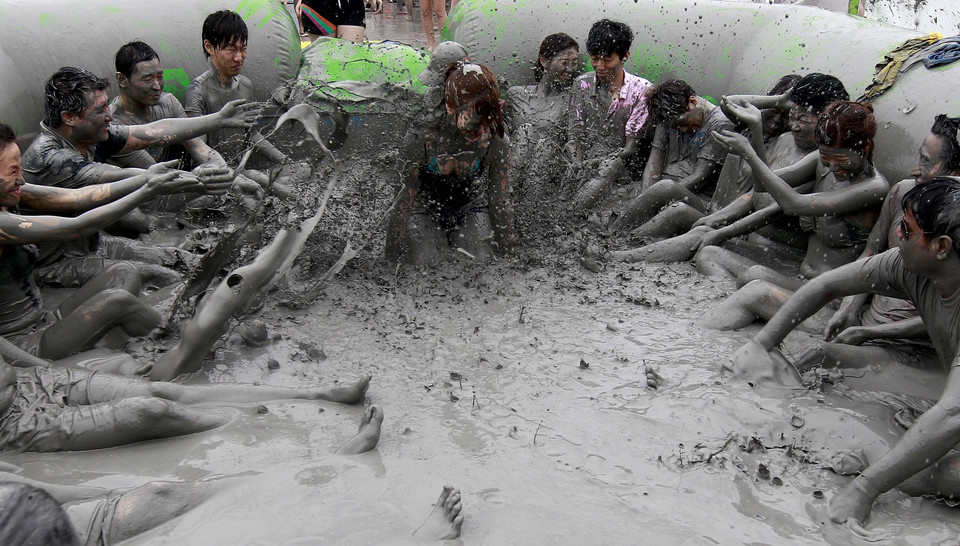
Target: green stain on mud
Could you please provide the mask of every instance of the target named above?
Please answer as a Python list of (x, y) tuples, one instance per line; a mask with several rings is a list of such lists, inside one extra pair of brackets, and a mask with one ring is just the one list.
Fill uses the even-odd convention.
[(164, 86), (164, 91), (172, 94), (182, 102), (184, 99), (186, 89), (189, 85), (191, 79), (185, 69), (181, 68), (163, 68)]

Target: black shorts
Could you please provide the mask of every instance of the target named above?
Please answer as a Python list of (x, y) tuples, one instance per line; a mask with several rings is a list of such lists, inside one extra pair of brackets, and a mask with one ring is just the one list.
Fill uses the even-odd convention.
[(325, 36), (336, 36), (336, 28), (341, 25), (365, 27), (365, 13), (364, 0), (304, 0), (302, 4), (301, 19), (305, 32), (316, 35)]

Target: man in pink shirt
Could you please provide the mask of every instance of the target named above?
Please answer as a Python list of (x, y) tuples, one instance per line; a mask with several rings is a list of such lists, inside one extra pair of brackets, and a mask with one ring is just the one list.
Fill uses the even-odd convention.
[(623, 171), (625, 165), (632, 166), (633, 160), (646, 154), (637, 154), (645, 135), (644, 130), (648, 116), (646, 93), (653, 84), (624, 70), (624, 65), (629, 57), (633, 36), (631, 29), (624, 23), (604, 19), (595, 23), (589, 33), (586, 46), (594, 71), (580, 76), (574, 83), (570, 111), (569, 139), (567, 149), (573, 162), (579, 162), (584, 158), (599, 162), (599, 166), (583, 164), (589, 174), (599, 174), (580, 188), (575, 201), (577, 206), (590, 207), (603, 198)]

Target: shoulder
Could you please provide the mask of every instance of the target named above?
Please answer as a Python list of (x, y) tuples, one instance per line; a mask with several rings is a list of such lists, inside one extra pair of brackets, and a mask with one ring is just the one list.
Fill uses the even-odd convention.
[(639, 88), (644, 90), (654, 85), (650, 81), (646, 79), (628, 72), (624, 70), (624, 84), (630, 86)]
[(163, 116), (159, 119), (174, 117), (187, 117), (183, 106), (177, 98), (170, 93), (162, 93), (159, 106)]
[(583, 74), (575, 79), (572, 88), (572, 89), (575, 94), (577, 90), (586, 90), (592, 88), (595, 84), (596, 80), (596, 76), (595, 72), (588, 72)]
[(253, 85), (251, 80), (247, 76), (243, 75), (237, 75), (237, 81), (238, 85), (242, 98), (250, 99), (253, 95)]

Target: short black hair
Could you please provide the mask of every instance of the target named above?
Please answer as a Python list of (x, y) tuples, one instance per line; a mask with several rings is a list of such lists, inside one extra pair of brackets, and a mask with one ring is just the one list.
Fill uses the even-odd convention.
[(592, 55), (606, 56), (615, 53), (622, 59), (629, 52), (634, 36), (633, 32), (627, 24), (607, 19), (603, 19), (593, 24), (589, 32), (586, 44), (587, 54)]
[(115, 68), (117, 72), (129, 78), (132, 74), (135, 67), (138, 63), (155, 59), (159, 60), (159, 56), (151, 46), (141, 41), (133, 41), (126, 44), (119, 49), (115, 56)]
[(773, 87), (769, 90), (768, 95), (780, 95), (795, 87), (798, 82), (802, 77), (797, 74), (789, 74), (781, 77)]
[(9, 144), (16, 142), (16, 135), (13, 129), (8, 125), (0, 120), (0, 149), (4, 148)]
[[(246, 24), (237, 12), (229, 10), (220, 10), (207, 16), (202, 27), (202, 40), (210, 42), (214, 49), (221, 49), (229, 46), (239, 39), (243, 45), (248, 42), (248, 29)], [(203, 47), (205, 57), (209, 59), (209, 54)]]
[(10, 545), (15, 544), (27, 544), (39, 546), (68, 546), (79, 545), (78, 537), (62, 507), (49, 493), (32, 485), (15, 482), (0, 482), (0, 544)]
[(686, 112), (691, 97), (695, 97), (696, 93), (690, 85), (683, 80), (672, 79), (656, 85), (647, 92), (647, 102), (649, 115), (652, 121), (657, 124), (669, 124), (675, 121)]
[(960, 172), (960, 142), (958, 142), (958, 131), (960, 131), (960, 118), (953, 118), (941, 114), (936, 116), (933, 126), (931, 128), (931, 133), (938, 136), (941, 143), (941, 149), (940, 158), (943, 162), (945, 171), (955, 173)]
[(848, 101), (850, 97), (842, 82), (834, 76), (820, 73), (811, 73), (800, 79), (793, 88), (791, 99), (797, 106), (811, 111), (816, 114), (820, 113), (831, 103), (837, 101)]
[(915, 218), (920, 229), (933, 238), (945, 235), (951, 237), (953, 244), (954, 251), (960, 254), (960, 179), (953, 177), (937, 177), (929, 182), (922, 184), (918, 184), (904, 195), (902, 202), (902, 207), (904, 211), (910, 210)]
[(108, 80), (83, 69), (72, 67), (62, 67), (50, 77), (45, 86), (45, 111), (43, 121), (48, 127), (53, 128), (59, 127), (62, 123), (62, 114), (67, 113), (81, 114), (90, 104), (87, 95), (93, 91), (106, 90), (109, 86)]

